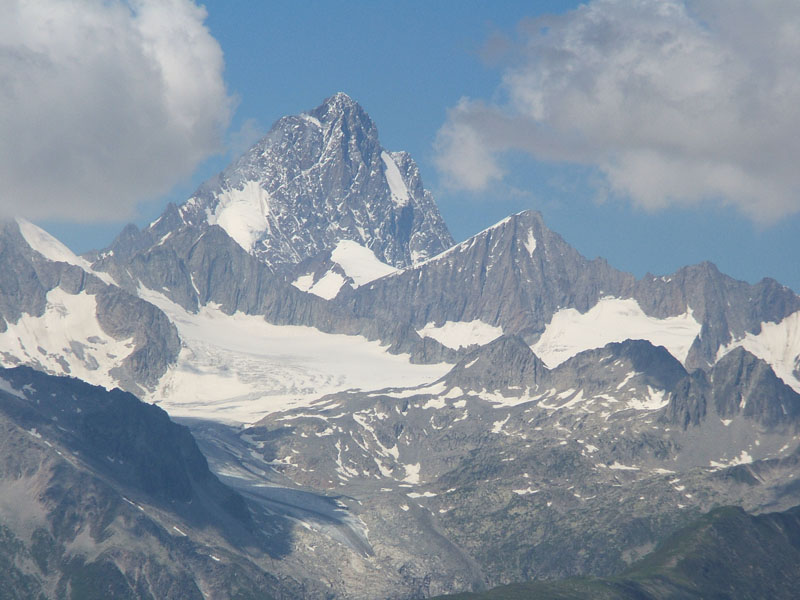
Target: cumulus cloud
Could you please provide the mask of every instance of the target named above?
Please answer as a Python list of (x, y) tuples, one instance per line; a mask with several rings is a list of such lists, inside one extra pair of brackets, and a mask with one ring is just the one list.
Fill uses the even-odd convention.
[(451, 186), (479, 190), (502, 176), (502, 152), (524, 150), (540, 160), (568, 162), (596, 167), (613, 193), (626, 196), (640, 206), (654, 210), (672, 204), (692, 205), (710, 201), (731, 204), (755, 220), (767, 223), (800, 210), (800, 110), (800, 4), (793, 0), (594, 0), (566, 14), (522, 22), (515, 49), (507, 61), (495, 103), (464, 99), (450, 111), (436, 141), (437, 165)]
[(0, 215), (90, 221), (114, 220), (129, 217), (138, 202), (160, 196), (193, 171), (199, 162), (220, 150), (233, 105), (222, 78), (224, 65), (221, 48), (204, 25), (205, 9), (188, 0), (4, 0), (0, 25)]

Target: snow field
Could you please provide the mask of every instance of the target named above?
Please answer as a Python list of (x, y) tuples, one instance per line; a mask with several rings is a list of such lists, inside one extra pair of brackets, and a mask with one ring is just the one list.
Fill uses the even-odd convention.
[[(47, 293), (47, 302), (43, 316), (23, 314), (17, 323), (9, 323), (7, 331), (0, 335), (0, 356), (5, 354), (21, 359), (22, 363), (50, 373), (77, 377), (89, 383), (111, 389), (118, 384), (109, 372), (120, 364), (133, 350), (133, 339), (116, 340), (104, 332), (96, 318), (97, 306), (95, 297), (84, 292), (73, 296), (60, 288), (54, 288)], [(16, 362), (0, 359), (0, 364), (7, 367), (14, 366)]]
[(470, 322), (458, 321), (448, 321), (438, 327), (432, 321), (416, 332), (422, 337), (430, 337), (447, 347), (453, 349), (457, 349), (475, 344), (482, 345), (489, 343), (503, 334), (503, 327), (493, 326), (477, 319)]
[(795, 374), (795, 370), (800, 368), (800, 310), (788, 316), (779, 323), (768, 322), (762, 323), (760, 333), (756, 334), (748, 333), (743, 337), (718, 350), (717, 361), (733, 349), (740, 346), (754, 355), (768, 363), (782, 381), (800, 393), (800, 380)]
[(447, 364), (421, 365), (411, 364), (407, 355), (391, 355), (376, 341), (369, 341), (360, 336), (324, 333), (311, 327), (271, 325), (261, 317), (237, 313), (229, 316), (215, 306), (207, 305), (196, 314), (189, 313), (157, 292), (140, 287), (140, 296), (162, 309), (176, 326), (184, 345), (177, 363), (162, 379), (157, 390), (149, 396), (174, 416), (189, 416), (238, 423), (251, 423), (269, 413), (310, 404), (323, 395), (347, 389), (374, 389), (423, 385), (439, 379), (451, 366)]
[[(331, 259), (343, 269), (347, 276), (353, 280), (353, 287), (358, 287), (381, 277), (398, 272), (398, 269), (384, 263), (377, 258), (372, 251), (356, 242), (349, 240), (340, 240), (331, 254)], [(335, 297), (345, 283), (345, 278), (340, 274), (331, 270), (314, 283), (312, 274), (301, 275), (291, 284), (301, 290), (329, 300)]]
[(213, 213), (208, 210), (207, 217), (209, 225), (217, 224), (221, 227), (244, 249), (248, 252), (252, 252), (255, 243), (269, 227), (268, 217), (270, 196), (258, 181), (247, 181), (241, 189), (233, 189), (225, 190), (217, 197), (218, 203)]
[(657, 346), (664, 346), (675, 358), (684, 363), (694, 340), (700, 332), (701, 324), (693, 317), (691, 309), (682, 315), (660, 319), (646, 315), (635, 300), (605, 297), (587, 312), (582, 314), (574, 308), (562, 309), (555, 313), (538, 341), (531, 346), (532, 350), (551, 369), (583, 351), (602, 347), (613, 342), (621, 342), (628, 339), (645, 339)]

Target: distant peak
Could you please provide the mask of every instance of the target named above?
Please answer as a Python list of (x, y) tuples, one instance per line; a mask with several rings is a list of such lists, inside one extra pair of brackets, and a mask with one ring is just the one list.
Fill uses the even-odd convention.
[(324, 124), (332, 124), (338, 122), (345, 122), (353, 125), (376, 137), (377, 131), (373, 122), (369, 116), (359, 104), (349, 96), (343, 92), (338, 92), (324, 100), (322, 104), (307, 113)]
[(325, 99), (322, 104), (311, 112), (315, 114), (319, 113), (326, 114), (339, 114), (356, 112), (365, 114), (363, 108), (354, 100), (350, 96), (343, 92), (337, 92), (337, 93)]
[(356, 106), (359, 104), (353, 100), (349, 95), (344, 92), (339, 91), (335, 93), (324, 101), (323, 104), (341, 106)]

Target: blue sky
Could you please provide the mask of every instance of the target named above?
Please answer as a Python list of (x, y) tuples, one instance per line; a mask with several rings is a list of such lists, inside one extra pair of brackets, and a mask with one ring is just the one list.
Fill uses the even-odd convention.
[[(410, 151), (455, 238), (459, 241), (518, 210), (541, 210), (548, 225), (589, 258), (601, 255), (618, 268), (640, 275), (669, 273), (683, 265), (710, 260), (731, 276), (753, 282), (768, 275), (800, 292), (800, 202), (792, 194), (798, 187), (783, 159), (797, 149), (780, 135), (796, 126), (791, 113), (776, 118), (778, 133), (766, 135), (771, 122), (752, 119), (752, 131), (733, 136), (730, 125), (748, 114), (737, 103), (748, 83), (749, 56), (783, 56), (786, 62), (773, 61), (775, 87), (785, 91), (796, 78), (791, 43), (775, 52), (771, 20), (751, 17), (752, 3), (737, 0), (742, 22), (721, 15), (718, 1), (668, 2), (676, 11), (656, 15), (653, 2), (598, 0), (580, 8), (578, 2), (490, 2), (443, 0), (435, 2), (205, 1), (207, 28), (221, 49), (228, 97), (227, 152), (179, 166), (183, 173), (166, 193), (141, 192), (133, 214), (96, 223), (60, 213), (36, 215), (34, 219), (78, 252), (106, 245), (129, 219), (143, 226), (158, 215), (167, 201), (180, 202), (281, 116), (309, 110), (335, 91), (344, 91), (360, 102), (375, 121), (385, 148)], [(583, 72), (582, 79), (568, 75), (560, 54), (566, 46), (579, 51), (568, 73)], [(615, 87), (625, 69), (642, 74), (635, 88)], [(460, 158), (465, 133), (481, 145), (466, 161)], [(638, 111), (670, 124), (667, 129), (631, 120)], [(582, 87), (589, 78), (597, 90), (612, 81), (606, 95), (587, 98)], [(596, 107), (625, 114), (582, 119)], [(737, 46), (745, 20), (751, 29), (748, 47)], [(663, 31), (674, 34), (676, 45), (654, 45)], [(711, 117), (692, 111), (705, 101), (715, 105)], [(800, 19), (795, 9), (774, 17), (787, 21)], [(457, 180), (464, 171), (478, 175), (467, 185)], [(707, 172), (730, 174), (730, 182), (707, 176)], [(601, 32), (612, 32), (615, 42), (599, 41)], [(614, 63), (638, 51), (634, 63)], [(759, 98), (761, 113), (775, 106)], [(670, 140), (672, 132), (691, 141)]]

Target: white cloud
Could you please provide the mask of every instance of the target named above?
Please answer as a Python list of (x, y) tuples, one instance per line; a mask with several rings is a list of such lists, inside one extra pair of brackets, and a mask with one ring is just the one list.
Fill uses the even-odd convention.
[(130, 216), (138, 202), (160, 196), (193, 171), (203, 159), (222, 150), (222, 140), (233, 106), (222, 78), (224, 63), (221, 49), (204, 25), (205, 9), (188, 0), (3, 0), (0, 35), (0, 215), (87, 221), (116, 220)]
[[(624, 195), (649, 210), (675, 203), (689, 205), (708, 201), (729, 203), (757, 221), (770, 222), (800, 209), (800, 170), (796, 166), (800, 150), (800, 2), (791, 0), (595, 0), (563, 15), (527, 21), (520, 25), (521, 39), (504, 72), (499, 94), (504, 100), (490, 104), (465, 99), (450, 112), (437, 140), (438, 165), (451, 184), (467, 189), (480, 189), (502, 173), (497, 159), (502, 152), (521, 149), (538, 159), (570, 162), (597, 167), (614, 193)], [(459, 177), (464, 145), (450, 140), (469, 140), (471, 155), (492, 166), (489, 176)]]
[(480, 189), (486, 187), (490, 181), (501, 179), (504, 174), (494, 157), (486, 135), (479, 134), (479, 127), (465, 126), (465, 121), (470, 119), (475, 120), (480, 115), (466, 99), (454, 108), (448, 111), (448, 120), (438, 133), (435, 145), (436, 154), (435, 163), (444, 176), (449, 185), (455, 187), (465, 187), (471, 189)]
[(243, 121), (238, 129), (229, 132), (226, 145), (226, 154), (233, 159), (237, 158), (248, 150), (265, 135), (264, 129), (256, 119), (250, 118)]

